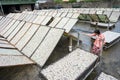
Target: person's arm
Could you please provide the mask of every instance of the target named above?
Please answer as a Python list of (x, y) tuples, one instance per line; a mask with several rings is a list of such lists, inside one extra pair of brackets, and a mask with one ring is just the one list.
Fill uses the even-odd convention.
[(95, 36), (95, 33), (90, 34), (83, 33), (84, 35), (91, 36), (89, 37)]

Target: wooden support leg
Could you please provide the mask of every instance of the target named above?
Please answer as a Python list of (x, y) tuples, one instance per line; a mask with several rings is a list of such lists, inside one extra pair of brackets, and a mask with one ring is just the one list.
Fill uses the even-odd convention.
[(80, 33), (78, 31), (78, 37), (77, 44), (77, 48), (81, 47), (80, 46), (80, 42), (79, 40), (80, 36)]
[(69, 50), (70, 52), (74, 49), (71, 48), (73, 47), (72, 44), (72, 37), (69, 37)]

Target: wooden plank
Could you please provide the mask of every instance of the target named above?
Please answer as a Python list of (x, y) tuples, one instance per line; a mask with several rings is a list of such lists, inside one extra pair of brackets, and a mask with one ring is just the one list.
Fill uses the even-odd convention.
[(18, 18), (18, 20), (23, 20), (27, 15), (28, 14), (22, 13), (21, 17)]
[(54, 49), (61, 37), (64, 31), (65, 30), (52, 28), (51, 29), (41, 44), (35, 52), (31, 58), (33, 60), (39, 65), (42, 67), (45, 63)]
[(5, 38), (1, 37), (0, 36), (0, 40), (5, 41), (7, 41)]
[(9, 13), (6, 17), (10, 18), (14, 17), (15, 13)]
[(62, 18), (58, 17), (54, 18), (54, 20), (48, 25), (51, 27), (55, 27)]
[(48, 16), (52, 16), (54, 13), (52, 10), (48, 15)]
[(0, 48), (15, 48), (15, 47), (9, 44), (0, 44)]
[(57, 13), (58, 14), (54, 17), (60, 17), (62, 14), (62, 12), (61, 12)]
[(10, 12), (8, 15), (5, 16), (8, 17), (12, 14)]
[(35, 63), (31, 61), (31, 60), (24, 56), (0, 56), (0, 67), (14, 66), (20, 65), (19, 66), (21, 65), (31, 64)]
[(20, 21), (20, 23), (15, 29), (8, 37), (7, 40), (9, 41), (18, 33), (21, 28), (22, 30), (22, 28), (25, 23), (23, 20), (21, 23)]
[(80, 49), (77, 49), (75, 50), (63, 58), (49, 66), (41, 71), (41, 72), (45, 77), (46, 78), (49, 80), (65, 80), (63, 79), (70, 80), (76, 80), (78, 77), (82, 76), (85, 71), (96, 61), (97, 57), (97, 56), (88, 52), (84, 51)]
[(0, 25), (1, 28), (4, 27), (5, 23), (6, 23), (10, 20), (12, 19), (8, 18), (5, 18), (7, 17), (3, 18), (4, 19), (0, 20), (0, 23), (1, 27)]
[(1, 27), (0, 25), (1, 29), (5, 24), (7, 21), (8, 23), (9, 18), (5, 18), (1, 21), (0, 22)]
[(76, 18), (77, 19), (79, 17), (80, 13), (74, 13), (72, 17), (70, 18)]
[(36, 31), (39, 27), (39, 25), (33, 24), (32, 25), (30, 28), (25, 34), (19, 41), (19, 42), (16, 43), (18, 44), (14, 45), (20, 50), (28, 43), (26, 42), (30, 42), (29, 41)]
[(56, 26), (56, 28), (63, 28), (69, 20), (71, 18), (62, 18), (60, 22), (59, 20), (59, 22)]
[(29, 22), (32, 22), (36, 19), (37, 15), (33, 14), (31, 14), (31, 16), (25, 21)]
[(47, 25), (47, 24), (51, 19), (53, 17), (47, 16), (43, 21), (41, 24), (42, 25)]
[(0, 48), (0, 56), (1, 56), (5, 55), (3, 56), (7, 55), (5, 56), (10, 56), (15, 55), (13, 56), (22, 55), (18, 50), (14, 49), (4, 49)]
[(57, 12), (53, 12), (53, 14), (51, 16), (55, 17), (58, 13)]
[(105, 8), (106, 11), (113, 11), (113, 8)]
[(46, 12), (45, 15), (46, 16), (50, 13), (48, 12)]
[(119, 11), (116, 11), (112, 12), (112, 13), (109, 19), (110, 19), (110, 22), (117, 22), (120, 16), (120, 12)]
[(67, 12), (63, 12), (61, 16), (59, 17), (66, 17), (66, 16), (68, 13)]
[(7, 27), (5, 26), (8, 26), (9, 25), (12, 20), (12, 19), (7, 18), (1, 25), (1, 30), (0, 28), (1, 32)]
[(9, 18), (13, 18), (15, 15), (15, 13), (11, 13), (11, 15), (9, 15)]
[(6, 41), (0, 40), (0, 44), (8, 44), (8, 42)]
[(81, 13), (85, 10), (81, 9), (77, 12), (81, 14)]
[(104, 11), (103, 14), (107, 15), (108, 19), (109, 18), (112, 12), (113, 11)]
[(96, 12), (96, 10), (91, 10), (90, 9), (89, 14), (95, 14)]
[(30, 16), (30, 14), (27, 14), (23, 19), (23, 21), (26, 21)]
[(11, 16), (10, 14), (9, 18), (13, 18), (14, 17), (16, 13), (11, 13)]
[(79, 11), (76, 9), (73, 10), (74, 13)]
[(115, 40), (120, 37), (120, 33), (109, 31), (107, 31), (103, 33), (105, 37), (105, 41), (106, 43), (110, 43), (114, 41)]
[(0, 21), (3, 17), (4, 16), (0, 16)]
[(34, 23), (33, 22), (37, 17), (37, 15), (35, 15), (28, 21), (30, 22)]
[(38, 16), (33, 22), (33, 23), (40, 24), (41, 24), (43, 20), (44, 20), (46, 16)]
[(21, 21), (16, 21), (9, 29), (3, 36), (7, 38), (14, 30), (18, 25), (20, 22)]
[(0, 16), (0, 20), (3, 20), (1, 19), (5, 17), (4, 16)]
[(81, 13), (85, 14), (89, 14), (89, 10), (85, 10)]
[(45, 15), (46, 12), (42, 11), (41, 12), (39, 15), (42, 15), (40, 16)]
[(99, 10), (95, 13), (98, 14), (103, 14), (103, 10)]
[(37, 10), (33, 10), (33, 13), (36, 14), (37, 14)]
[(21, 13), (21, 16), (16, 20), (22, 20), (21, 17), (25, 16), (24, 13)]
[[(112, 23), (103, 23), (99, 22), (97, 25), (97, 26), (102, 27), (109, 28), (107, 27), (112, 27), (116, 24)], [(96, 25), (96, 22), (91, 22), (92, 25)]]
[[(0, 25), (1, 25), (3, 24), (6, 19), (6, 17), (3, 17), (0, 21)], [(0, 26), (0, 27), (1, 27), (1, 26)]]
[(73, 14), (74, 13), (71, 13), (69, 12), (66, 17), (67, 17), (71, 18)]
[(16, 13), (14, 17), (14, 19), (17, 19), (18, 21), (19, 17), (21, 17), (21, 13)]
[(39, 15), (38, 11), (39, 12), (42, 10), (37, 11), (39, 10), (37, 10), (35, 14)]
[(40, 16), (44, 14), (43, 13), (42, 10), (41, 10), (36, 13)]
[(29, 14), (29, 17), (28, 18), (26, 17), (25, 21), (29, 22), (29, 21), (33, 16), (33, 14)]
[(12, 22), (7, 26), (6, 27), (1, 33), (1, 35), (5, 34), (15, 22), (17, 20), (12, 20)]
[(79, 19), (70, 19), (67, 23), (63, 28), (65, 29), (65, 32), (69, 33), (69, 32), (76, 23), (78, 20)]
[(22, 52), (29, 57), (32, 55), (32, 54), (38, 47), (47, 34), (50, 28), (51, 27), (40, 26), (40, 27), (33, 37), (32, 38), (28, 43), (23, 49)]
[(32, 23), (25, 23), (25, 24), (22, 29), (18, 32), (10, 42), (15, 45), (22, 37), (30, 27)]

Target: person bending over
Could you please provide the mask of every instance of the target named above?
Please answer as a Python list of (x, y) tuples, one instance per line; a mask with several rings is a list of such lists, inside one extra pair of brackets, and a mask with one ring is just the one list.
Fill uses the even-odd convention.
[(105, 43), (105, 39), (104, 35), (99, 31), (101, 30), (96, 30), (91, 34), (85, 34), (91, 37), (95, 36), (93, 37), (95, 37), (95, 42), (94, 40), (93, 46), (91, 52), (94, 53), (94, 54), (99, 56), (102, 50), (103, 46)]

